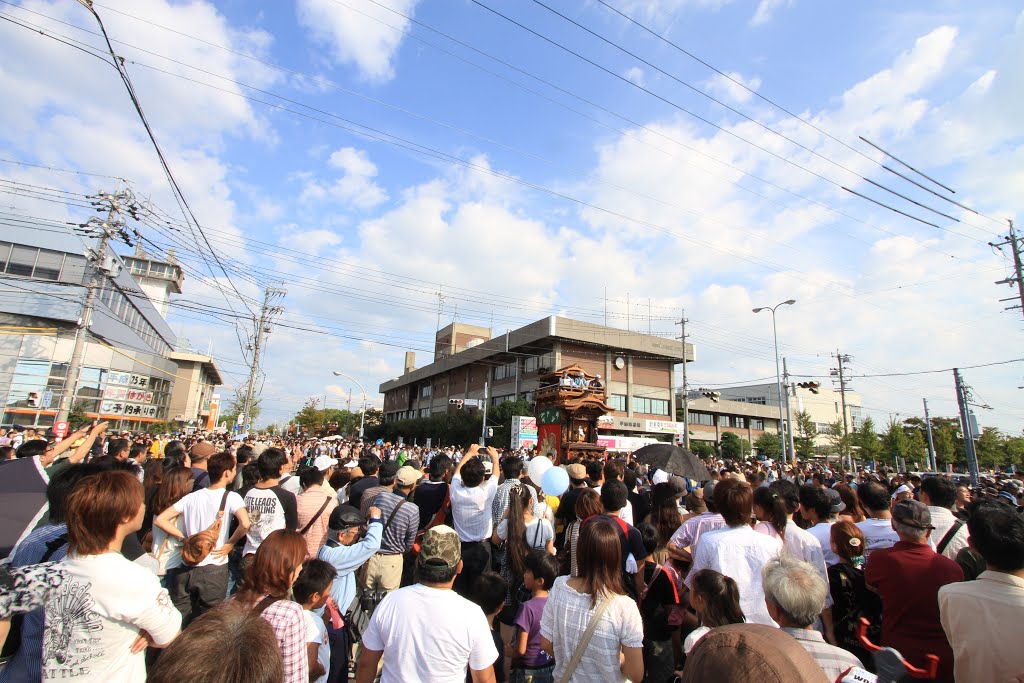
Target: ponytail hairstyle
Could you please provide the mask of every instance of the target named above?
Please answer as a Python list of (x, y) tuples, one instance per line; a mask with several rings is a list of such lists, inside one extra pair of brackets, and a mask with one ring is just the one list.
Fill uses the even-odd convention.
[(753, 505), (761, 508), (765, 515), (764, 520), (770, 523), (780, 537), (784, 538), (786, 526), (788, 522), (788, 507), (784, 498), (774, 491), (767, 487), (758, 487), (754, 492)]
[(706, 569), (697, 572), (693, 580), (692, 591), (699, 596), (703, 605), (700, 615), (702, 625), (711, 628), (745, 622), (745, 616), (740, 605), (739, 591), (735, 580), (714, 570)]
[(521, 577), (526, 570), (525, 561), (531, 549), (527, 546), (525, 517), (526, 513), (531, 512), (532, 490), (525, 484), (520, 484), (510, 489), (507, 525), (507, 538), (506, 551), (507, 563), (514, 576)]

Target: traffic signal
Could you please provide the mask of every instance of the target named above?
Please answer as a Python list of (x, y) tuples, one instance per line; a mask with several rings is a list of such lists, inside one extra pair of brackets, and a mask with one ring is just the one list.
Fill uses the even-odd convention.
[(816, 381), (807, 381), (803, 382), (799, 382), (795, 385), (798, 387), (807, 389), (814, 394), (818, 394), (819, 392), (820, 383)]
[(704, 397), (709, 398), (712, 402), (716, 403), (720, 400), (721, 393), (713, 390), (701, 388), (699, 391)]
[(28, 406), (34, 408), (39, 408), (41, 405), (41, 398), (39, 392), (29, 392), (28, 397)]
[(488, 438), (492, 438), (494, 434), (494, 431), (492, 427), (487, 427), (486, 430), (486, 437)]
[(462, 409), (464, 404), (463, 399), (449, 399), (449, 405), (454, 406), (458, 409)]

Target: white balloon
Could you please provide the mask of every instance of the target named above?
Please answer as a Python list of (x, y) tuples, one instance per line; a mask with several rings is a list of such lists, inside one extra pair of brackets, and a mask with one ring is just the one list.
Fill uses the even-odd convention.
[(527, 471), (531, 481), (539, 485), (544, 475), (553, 465), (552, 461), (547, 456), (536, 456), (528, 463)]

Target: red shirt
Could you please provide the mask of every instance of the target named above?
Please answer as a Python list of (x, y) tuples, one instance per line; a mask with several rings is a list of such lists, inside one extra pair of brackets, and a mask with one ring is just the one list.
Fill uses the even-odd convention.
[(865, 568), (865, 582), (876, 589), (883, 603), (881, 645), (895, 648), (911, 664), (922, 668), (926, 663), (925, 654), (935, 654), (941, 659), (937, 681), (953, 681), (953, 653), (941, 624), (938, 601), (938, 589), (945, 585), (963, 580), (963, 572), (956, 562), (936, 553), (929, 545), (900, 541), (891, 547), (873, 551)]

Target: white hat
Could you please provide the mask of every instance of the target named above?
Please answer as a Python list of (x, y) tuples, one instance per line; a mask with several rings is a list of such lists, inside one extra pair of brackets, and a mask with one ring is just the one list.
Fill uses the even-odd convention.
[(669, 480), (669, 472), (659, 469), (655, 471), (651, 481), (655, 485), (661, 483), (667, 483)]
[(322, 455), (315, 458), (313, 465), (321, 471), (325, 471), (332, 467), (336, 466), (338, 463), (337, 459)]
[(343, 467), (348, 468), (354, 468), (358, 466), (358, 461), (354, 459), (352, 459), (344, 463)]
[(912, 493), (912, 489), (904, 484), (897, 488), (895, 492), (891, 495), (891, 499), (895, 499), (899, 495), (905, 493)]

